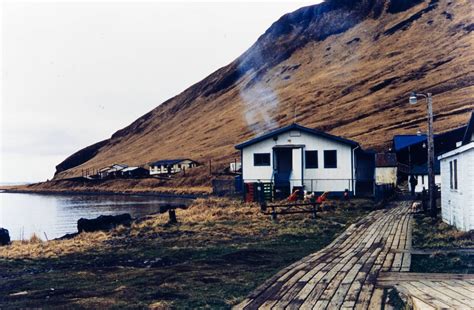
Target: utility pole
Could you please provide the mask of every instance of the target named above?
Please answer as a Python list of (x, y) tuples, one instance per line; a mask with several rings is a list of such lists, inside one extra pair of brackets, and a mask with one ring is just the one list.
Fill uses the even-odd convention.
[(434, 148), (433, 125), (433, 121), (432, 98), (432, 94), (427, 92), (428, 116), (428, 173), (429, 195), (429, 204), (431, 212), (431, 216), (435, 219), (437, 215), (436, 196), (436, 190), (434, 168)]
[(427, 153), (428, 183), (429, 207), (431, 215), (434, 219), (437, 216), (435, 183), (434, 164), (434, 146), (433, 123), (432, 93), (425, 94), (412, 92), (410, 95), (409, 102), (411, 105), (417, 104), (417, 95), (425, 98), (427, 102), (428, 133), (427, 142)]

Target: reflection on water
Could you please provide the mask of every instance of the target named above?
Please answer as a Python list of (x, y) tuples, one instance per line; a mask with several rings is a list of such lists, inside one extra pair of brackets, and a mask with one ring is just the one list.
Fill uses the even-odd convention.
[(34, 233), (45, 240), (45, 232), (49, 240), (77, 231), (77, 220), (81, 218), (93, 218), (103, 215), (112, 215), (124, 213), (130, 213), (135, 218), (158, 212), (161, 204), (188, 204), (190, 199), (147, 196), (105, 195), (51, 195), (8, 193), (0, 193), (0, 227), (8, 229), (13, 240), (27, 239)]

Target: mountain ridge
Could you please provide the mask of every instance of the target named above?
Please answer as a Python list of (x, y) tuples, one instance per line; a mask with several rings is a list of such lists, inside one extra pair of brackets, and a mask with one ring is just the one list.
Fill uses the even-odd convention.
[(474, 106), (472, 98), (474, 85), (472, 45), (472, 5), (467, 1), (437, 1), (370, 0), (356, 1), (333, 0), (306, 7), (284, 15), (269, 27), (250, 48), (234, 61), (216, 71), (115, 133), (108, 139), (90, 146), (73, 154), (57, 166), (56, 178), (79, 176), (82, 169), (97, 169), (114, 162), (122, 162), (132, 165), (139, 165), (158, 159), (186, 156), (199, 161), (211, 159), (222, 165), (238, 156), (232, 146), (264, 131), (296, 121), (305, 125), (358, 141), (365, 147), (386, 149), (392, 135), (425, 128), (425, 109), (423, 104), (413, 107), (407, 105), (407, 93), (413, 89), (434, 93), (435, 127), (437, 132), (461, 126)]

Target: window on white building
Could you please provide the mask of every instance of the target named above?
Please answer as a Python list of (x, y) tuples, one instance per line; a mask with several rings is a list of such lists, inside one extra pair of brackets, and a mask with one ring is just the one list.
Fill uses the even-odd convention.
[(305, 151), (305, 157), (306, 169), (318, 168), (318, 151), (314, 150), (312, 151), (307, 150), (309, 151)]
[(454, 178), (454, 189), (457, 190), (458, 188), (458, 183), (457, 174), (458, 176), (457, 169), (457, 160), (456, 158), (453, 162)]
[(337, 151), (335, 150), (325, 150), (324, 153), (324, 168), (337, 168)]
[(270, 153), (255, 153), (254, 156), (254, 166), (270, 166)]
[(458, 190), (458, 180), (457, 175), (458, 177), (457, 168), (457, 159), (454, 160), (449, 162), (450, 170), (450, 189)]

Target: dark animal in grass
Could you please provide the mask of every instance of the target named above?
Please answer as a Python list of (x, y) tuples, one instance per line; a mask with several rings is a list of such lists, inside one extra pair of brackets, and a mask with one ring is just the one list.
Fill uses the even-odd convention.
[(10, 239), (9, 232), (7, 229), (1, 228), (0, 229), (0, 246), (7, 245), (10, 243)]
[(119, 225), (130, 226), (132, 219), (130, 214), (121, 214), (116, 216), (108, 215), (102, 215), (94, 219), (88, 219), (82, 218), (78, 220), (77, 225), (78, 231), (79, 233), (84, 232), (105, 231), (110, 230)]

